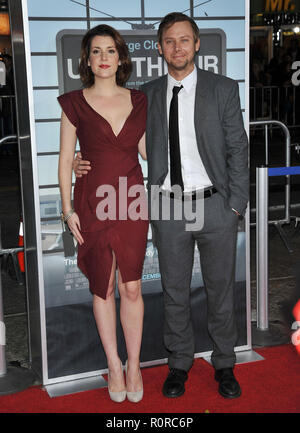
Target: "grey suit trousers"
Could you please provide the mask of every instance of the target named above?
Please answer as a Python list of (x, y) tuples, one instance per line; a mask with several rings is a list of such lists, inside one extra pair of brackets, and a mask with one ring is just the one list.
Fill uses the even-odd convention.
[[(193, 211), (204, 204), (204, 223), (202, 229), (194, 231), (186, 231), (187, 219), (183, 216), (181, 220), (175, 219), (172, 213), (176, 199), (171, 199), (171, 217), (168, 221), (161, 218), (155, 220), (151, 220), (153, 233), (158, 251), (165, 309), (164, 328), (164, 343), (170, 354), (168, 361), (170, 368), (177, 368), (188, 371), (192, 365), (194, 357), (194, 341), (190, 310), (190, 288), (195, 247), (195, 242), (199, 248), (202, 274), (208, 301), (207, 309), (208, 323), (208, 330), (213, 342), (212, 364), (216, 369), (229, 367), (233, 367), (236, 359), (234, 349), (238, 337), (234, 314), (234, 289), (236, 249), (238, 218), (219, 193), (215, 194), (202, 200), (193, 201)], [(161, 195), (159, 199), (161, 205)]]

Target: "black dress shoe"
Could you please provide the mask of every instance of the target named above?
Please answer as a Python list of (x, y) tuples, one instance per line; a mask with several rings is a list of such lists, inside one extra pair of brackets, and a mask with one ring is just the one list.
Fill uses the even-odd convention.
[(233, 373), (233, 368), (222, 368), (224, 369), (219, 369), (215, 370), (215, 380), (219, 382), (219, 387), (218, 392), (219, 390), (220, 395), (226, 398), (236, 398), (240, 396), (241, 394), (241, 389)]
[(164, 396), (172, 398), (174, 397), (178, 397), (184, 394), (185, 390), (185, 388), (184, 384), (188, 377), (188, 375), (186, 371), (180, 369), (172, 368), (171, 368), (166, 380), (165, 380), (162, 391)]

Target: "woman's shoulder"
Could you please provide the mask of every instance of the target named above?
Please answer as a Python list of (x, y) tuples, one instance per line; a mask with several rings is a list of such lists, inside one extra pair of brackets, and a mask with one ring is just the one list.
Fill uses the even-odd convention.
[(57, 98), (63, 100), (67, 100), (72, 101), (79, 99), (77, 98), (81, 95), (82, 89), (76, 89), (62, 94)]
[(143, 102), (147, 102), (147, 99), (146, 95), (143, 91), (136, 89), (129, 89), (133, 97), (138, 101)]

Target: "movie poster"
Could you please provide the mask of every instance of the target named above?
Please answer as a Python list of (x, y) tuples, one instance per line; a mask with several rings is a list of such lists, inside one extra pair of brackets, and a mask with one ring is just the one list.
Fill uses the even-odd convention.
[[(248, 89), (248, 78), (245, 67), (247, 58), (246, 33), (248, 13), (245, 0), (213, 0), (200, 2), (187, 0), (167, 0), (163, 2), (156, 0), (113, 0), (107, 3), (97, 0), (75, 2), (71, 0), (27, 0), (32, 82), (34, 110), (41, 220), (40, 222), (43, 254), (43, 284), (40, 295), (45, 307), (45, 322), (43, 326), (43, 334), (47, 341), (47, 360), (43, 378), (45, 384), (96, 374), (105, 370), (107, 365), (92, 313), (92, 296), (89, 289), (88, 281), (78, 268), (76, 249), (73, 256), (66, 255), (62, 237), (63, 229), (60, 217), (61, 207), (57, 173), (59, 152), (59, 136), (61, 109), (57, 101), (58, 95), (81, 87), (78, 71), (81, 39), (88, 29), (102, 23), (113, 26), (122, 33), (128, 46), (133, 65), (133, 72), (127, 83), (128, 88), (138, 88), (144, 83), (167, 73), (167, 66), (157, 50), (157, 30), (160, 19), (169, 12), (178, 11), (192, 16), (199, 26), (201, 37), (201, 48), (194, 61), (200, 68), (230, 77), (238, 82), (246, 129), (248, 120), (248, 111), (246, 93)], [(163, 312), (162, 288), (156, 248), (152, 242), (152, 234), (149, 230), (142, 280), (142, 287), (145, 305), (145, 317), (141, 361), (148, 362), (159, 360), (164, 363), (167, 356), (162, 340)], [(249, 300), (246, 277), (246, 223), (242, 221), (239, 228), (237, 249), (236, 284), (237, 314), (240, 337), (237, 348), (249, 347), (247, 304)], [(212, 344), (206, 328), (206, 296), (203, 284), (198, 250), (195, 250), (191, 300), (195, 329), (203, 329), (196, 337), (196, 356), (210, 353)], [(118, 335), (121, 357), (126, 358), (126, 351), (121, 326), (118, 321)], [(140, 158), (146, 186), (147, 178), (147, 163)], [(118, 309), (120, 300), (116, 291)], [(75, 149), (80, 150), (80, 142)]]

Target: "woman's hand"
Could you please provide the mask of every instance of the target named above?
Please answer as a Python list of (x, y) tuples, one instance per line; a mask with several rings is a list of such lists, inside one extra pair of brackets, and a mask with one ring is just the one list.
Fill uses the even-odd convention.
[(76, 212), (74, 212), (67, 222), (69, 228), (71, 232), (79, 244), (81, 245), (85, 242), (84, 241), (81, 235), (81, 230), (79, 218)]

